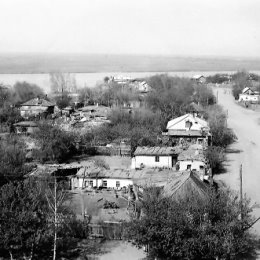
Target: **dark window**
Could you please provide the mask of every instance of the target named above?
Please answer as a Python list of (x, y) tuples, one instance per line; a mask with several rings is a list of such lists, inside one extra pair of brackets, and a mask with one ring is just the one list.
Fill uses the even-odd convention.
[(203, 144), (203, 139), (199, 138), (201, 139), (198, 139), (198, 144)]
[(192, 122), (188, 121), (185, 122), (185, 127), (190, 129), (192, 125)]
[(155, 162), (159, 162), (159, 156), (155, 156)]
[(203, 170), (204, 168), (204, 166), (200, 165), (200, 170)]
[(187, 166), (187, 170), (190, 170), (191, 168), (191, 164), (188, 164)]
[(103, 181), (103, 187), (107, 187), (107, 181)]

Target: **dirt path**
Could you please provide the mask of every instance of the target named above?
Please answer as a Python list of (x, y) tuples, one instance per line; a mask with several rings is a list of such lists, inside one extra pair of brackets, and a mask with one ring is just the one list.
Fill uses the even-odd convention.
[[(260, 113), (242, 107), (235, 103), (234, 99), (231, 93), (224, 90), (219, 88), (214, 90), (216, 95), (218, 96), (218, 102), (228, 113), (228, 126), (233, 129), (239, 140), (229, 148), (241, 152), (231, 153), (227, 153), (227, 161), (226, 165), (227, 173), (216, 176), (216, 179), (222, 180), (226, 183), (233, 189), (238, 190), (239, 188), (239, 170), (240, 164), (242, 164), (243, 170), (243, 192), (255, 202), (260, 204), (260, 125), (259, 123)], [(253, 227), (259, 236), (260, 234), (260, 220)], [(255, 217), (260, 217), (260, 208), (254, 210)]]

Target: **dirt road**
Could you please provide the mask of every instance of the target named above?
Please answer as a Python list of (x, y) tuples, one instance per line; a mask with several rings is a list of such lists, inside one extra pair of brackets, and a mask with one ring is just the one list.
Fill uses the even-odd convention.
[[(242, 107), (236, 104), (232, 95), (229, 90), (217, 88), (214, 93), (218, 96), (218, 102), (228, 113), (228, 126), (233, 129), (239, 140), (229, 148), (233, 149), (237, 151), (237, 152), (227, 154), (227, 160), (226, 165), (227, 173), (216, 176), (216, 179), (222, 180), (233, 189), (238, 190), (239, 188), (239, 170), (240, 164), (242, 164), (243, 172), (243, 192), (255, 202), (260, 204), (260, 120), (260, 113)], [(254, 225), (253, 229), (260, 236), (260, 220)], [(260, 208), (254, 210), (255, 217), (260, 217)]]

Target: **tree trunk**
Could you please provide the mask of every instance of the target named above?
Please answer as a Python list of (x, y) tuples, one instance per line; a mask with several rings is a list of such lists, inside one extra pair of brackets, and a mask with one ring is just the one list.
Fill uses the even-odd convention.
[(55, 177), (54, 197), (54, 237), (53, 254), (53, 260), (56, 260), (56, 250), (57, 234), (57, 181)]
[(13, 252), (9, 251), (10, 256), (10, 260), (14, 260), (13, 257), (12, 253)]

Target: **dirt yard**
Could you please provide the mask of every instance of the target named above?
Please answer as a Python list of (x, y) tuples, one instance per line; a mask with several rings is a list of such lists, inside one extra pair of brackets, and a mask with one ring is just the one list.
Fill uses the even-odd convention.
[[(218, 88), (214, 90), (219, 102), (228, 113), (228, 126), (233, 129), (239, 140), (230, 147), (231, 152), (227, 154), (227, 160), (226, 165), (227, 173), (216, 176), (215, 178), (223, 181), (235, 190), (239, 190), (239, 170), (241, 163), (243, 170), (243, 192), (254, 202), (260, 205), (260, 123), (259, 125), (260, 112), (253, 111), (240, 106), (234, 101), (232, 94), (224, 89)], [(253, 226), (253, 230), (260, 236), (260, 220)], [(260, 208), (254, 209), (254, 214), (256, 218), (260, 217)]]

